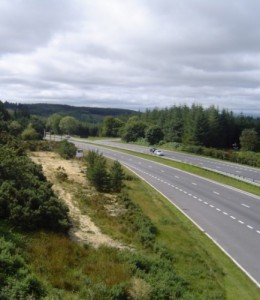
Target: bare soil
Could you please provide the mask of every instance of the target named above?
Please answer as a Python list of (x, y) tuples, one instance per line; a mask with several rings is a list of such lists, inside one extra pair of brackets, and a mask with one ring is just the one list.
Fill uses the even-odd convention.
[(57, 180), (57, 170), (61, 170), (68, 175), (68, 181), (78, 183), (84, 188), (86, 188), (88, 184), (84, 173), (84, 166), (82, 161), (74, 159), (75, 160), (66, 160), (61, 158), (58, 154), (51, 152), (32, 152), (30, 158), (36, 163), (42, 165), (43, 171), (48, 180), (53, 184), (52, 188), (56, 195), (63, 201), (64, 201), (69, 209), (69, 213), (70, 219), (73, 225), (69, 233), (71, 239), (81, 243), (88, 243), (95, 247), (98, 247), (102, 245), (119, 248), (126, 248), (120, 243), (112, 239), (107, 235), (102, 233), (100, 229), (94, 223), (88, 215), (84, 214), (80, 211), (78, 202), (73, 192), (65, 188), (65, 182)]

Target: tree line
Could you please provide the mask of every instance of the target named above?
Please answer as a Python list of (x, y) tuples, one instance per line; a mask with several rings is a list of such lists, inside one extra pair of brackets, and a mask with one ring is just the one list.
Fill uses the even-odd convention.
[(249, 116), (241, 115), (235, 115), (230, 111), (224, 109), (220, 111), (219, 109), (213, 106), (206, 108), (195, 104), (190, 107), (184, 105), (161, 109), (156, 108), (151, 110), (148, 109), (144, 112), (131, 117), (124, 123), (118, 119), (110, 117), (105, 118), (103, 122), (101, 134), (105, 136), (118, 136), (127, 142), (133, 142), (144, 138), (149, 144), (168, 143), (180, 143), (186, 145), (209, 147), (220, 149), (236, 149), (241, 148), (245, 150), (258, 151), (260, 148), (259, 138), (260, 132), (260, 118), (256, 118)]

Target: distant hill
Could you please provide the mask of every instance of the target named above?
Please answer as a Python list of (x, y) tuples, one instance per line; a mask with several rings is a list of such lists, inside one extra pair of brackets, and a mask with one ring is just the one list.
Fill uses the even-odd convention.
[(138, 113), (135, 111), (126, 109), (114, 108), (109, 108), (87, 107), (77, 107), (68, 105), (39, 103), (37, 104), (21, 104), (5, 102), (4, 105), (5, 108), (12, 111), (19, 110), (25, 111), (31, 115), (41, 116), (42, 117), (47, 118), (51, 115), (55, 113), (62, 115), (66, 115), (72, 116), (81, 121), (92, 123), (98, 123), (102, 121), (105, 116), (120, 117), (125, 118), (129, 116)]

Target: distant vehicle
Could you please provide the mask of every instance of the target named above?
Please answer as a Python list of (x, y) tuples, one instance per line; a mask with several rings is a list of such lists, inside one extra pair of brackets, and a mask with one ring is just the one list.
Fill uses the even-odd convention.
[(155, 148), (150, 148), (150, 152), (153, 153), (158, 149)]
[(155, 150), (154, 153), (155, 155), (160, 156), (164, 156), (164, 153), (160, 150)]
[(83, 150), (81, 149), (77, 149), (76, 154), (76, 158), (82, 158), (84, 155)]
[(69, 139), (70, 137), (70, 135), (65, 135), (65, 139)]

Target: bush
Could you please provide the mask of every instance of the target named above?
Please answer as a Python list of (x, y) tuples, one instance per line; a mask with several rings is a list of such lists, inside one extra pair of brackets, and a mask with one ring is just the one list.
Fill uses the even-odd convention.
[(46, 293), (42, 285), (38, 279), (31, 273), (24, 259), (18, 252), (17, 248), (15, 244), (9, 241), (7, 241), (2, 237), (0, 240), (0, 278), (1, 282), (0, 295), (0, 299), (6, 300), (25, 299), (40, 299), (47, 294)]
[(123, 193), (120, 198), (124, 205), (127, 210), (127, 214), (124, 219), (124, 222), (126, 222), (130, 224), (125, 225), (130, 227), (138, 240), (145, 248), (152, 248), (155, 241), (156, 236), (157, 232), (157, 228), (156, 227), (147, 216), (145, 216), (139, 206), (138, 206), (131, 201), (126, 193)]
[(70, 228), (68, 216), (68, 210), (57, 198), (54, 194), (51, 188), (51, 184), (46, 179), (42, 172), (41, 167), (32, 162), (26, 155), (17, 155), (17, 152), (7, 147), (1, 147), (0, 152), (0, 217), (23, 229), (35, 230), (39, 228), (65, 232)]
[(70, 143), (66, 140), (62, 140), (64, 141), (59, 142), (57, 147), (57, 151), (59, 155), (63, 158), (68, 159), (74, 158), (75, 157), (77, 148), (76, 147), (74, 144)]

